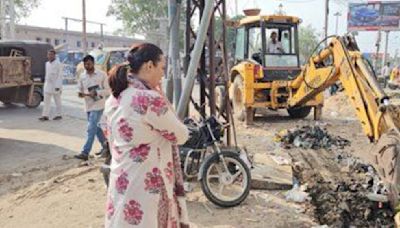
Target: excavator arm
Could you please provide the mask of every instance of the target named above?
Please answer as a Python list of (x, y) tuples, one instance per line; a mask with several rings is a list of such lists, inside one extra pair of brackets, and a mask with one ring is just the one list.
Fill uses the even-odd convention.
[(398, 156), (400, 144), (399, 119), (397, 108), (391, 105), (388, 97), (380, 87), (378, 82), (367, 62), (362, 56), (354, 39), (350, 36), (331, 38), (328, 46), (310, 59), (298, 78), (292, 82), (292, 88), (298, 88), (293, 93), (289, 101), (289, 107), (298, 107), (305, 104), (314, 97), (322, 92), (327, 88), (340, 81), (349, 100), (354, 109), (359, 120), (366, 135), (374, 145), (372, 153), (375, 155), (376, 161), (374, 165), (382, 179), (386, 183), (388, 190), (388, 197), (393, 207), (397, 205), (400, 186)]

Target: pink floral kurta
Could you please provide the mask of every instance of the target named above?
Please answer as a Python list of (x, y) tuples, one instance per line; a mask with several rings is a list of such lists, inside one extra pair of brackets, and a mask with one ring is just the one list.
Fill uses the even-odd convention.
[(130, 78), (130, 87), (123, 91), (118, 99), (111, 96), (106, 102), (105, 117), (112, 156), (110, 180), (108, 195), (105, 226), (119, 228), (128, 227), (163, 228), (188, 227), (187, 211), (184, 196), (183, 182), (178, 153), (176, 145), (185, 142), (188, 136), (188, 130), (178, 119), (163, 96), (156, 91), (147, 89), (139, 80)]

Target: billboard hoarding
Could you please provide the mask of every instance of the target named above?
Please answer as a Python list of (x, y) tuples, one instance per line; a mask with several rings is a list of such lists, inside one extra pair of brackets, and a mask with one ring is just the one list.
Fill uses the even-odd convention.
[(379, 30), (386, 31), (400, 30), (400, 2), (383, 2), (373, 1), (375, 2), (359, 3), (349, 3), (348, 20), (348, 31), (375, 31)]

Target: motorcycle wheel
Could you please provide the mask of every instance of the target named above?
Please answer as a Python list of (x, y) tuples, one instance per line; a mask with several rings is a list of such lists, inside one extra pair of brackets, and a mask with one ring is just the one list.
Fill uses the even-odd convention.
[(230, 207), (237, 206), (245, 200), (249, 194), (251, 177), (250, 171), (244, 161), (240, 158), (238, 153), (230, 152), (221, 152), (222, 155), (229, 170), (225, 170), (224, 166), (218, 154), (214, 153), (206, 158), (200, 169), (201, 181), (200, 181), (202, 190), (208, 200), (221, 207)]

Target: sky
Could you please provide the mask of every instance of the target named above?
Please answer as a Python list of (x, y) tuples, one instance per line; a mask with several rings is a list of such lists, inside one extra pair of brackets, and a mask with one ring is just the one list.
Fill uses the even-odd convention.
[[(262, 14), (273, 14), (278, 8), (279, 4), (283, 4), (283, 9), (287, 15), (293, 15), (299, 17), (303, 20), (303, 25), (312, 25), (319, 33), (323, 34), (324, 20), (324, 14), (325, 0), (237, 0), (239, 12), (243, 9), (257, 7), (262, 9)], [(41, 5), (36, 9), (34, 9), (29, 17), (22, 19), (20, 23), (39, 26), (57, 28), (64, 28), (64, 20), (60, 17), (82, 18), (81, 0), (41, 0)], [(106, 17), (107, 9), (112, 0), (86, 0), (86, 8), (87, 20), (102, 22), (106, 24), (104, 28), (105, 32), (111, 33), (116, 30), (122, 28), (122, 23), (113, 17)], [(347, 27), (347, 0), (330, 0), (329, 34), (335, 34), (336, 17), (332, 15), (338, 11), (343, 15), (339, 17), (338, 35), (346, 33)], [(359, 45), (363, 52), (376, 52), (375, 43), (377, 35), (376, 32), (360, 32), (357, 38)], [(389, 37), (390, 40), (388, 49), (393, 56), (397, 48), (400, 49), (400, 32), (392, 32)], [(226, 0), (228, 13), (231, 15), (235, 15), (235, 4), (236, 0)], [(86, 29), (90, 32), (99, 32), (99, 26), (88, 24)], [(69, 25), (71, 30), (81, 30), (81, 23), (73, 22)], [(382, 39), (381, 50), (384, 48), (384, 39)]]

